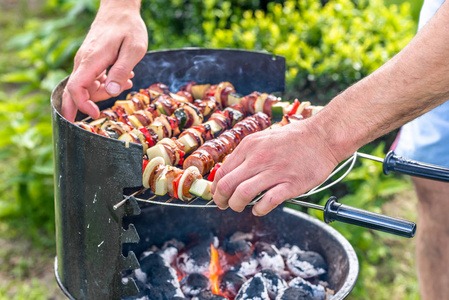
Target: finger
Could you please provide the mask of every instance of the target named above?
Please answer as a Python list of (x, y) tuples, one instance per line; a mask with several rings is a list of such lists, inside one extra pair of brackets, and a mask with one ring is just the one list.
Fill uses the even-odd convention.
[[(98, 118), (99, 114), (99, 109), (90, 99), (92, 98), (90, 93), (94, 89), (99, 91), (99, 85), (95, 81), (103, 72), (106, 68), (108, 64), (106, 59), (104, 60), (93, 63), (89, 63), (89, 61), (96, 61), (92, 58), (88, 58), (80, 64), (76, 71), (71, 75), (67, 84), (67, 90), (80, 111), (89, 115), (94, 119)], [(101, 95), (96, 95), (97, 100)]]
[(61, 114), (70, 122), (74, 122), (76, 115), (77, 111), (77, 107), (75, 103), (70, 95), (70, 94), (65, 88), (62, 98), (61, 110)]
[(108, 77), (105, 83), (106, 88), (106, 92), (111, 96), (116, 96), (120, 94), (125, 88), (130, 77), (131, 72), (137, 63), (141, 60), (144, 55), (147, 47), (143, 44), (138, 44), (135, 42), (129, 42), (126, 38), (120, 50), (119, 55), (116, 61), (111, 68), (108, 73)]
[(282, 183), (275, 186), (267, 191), (262, 199), (253, 207), (252, 211), (254, 215), (259, 216), (263, 216), (265, 215), (289, 198), (293, 197), (290, 191), (291, 187), (286, 183)]
[[(103, 83), (99, 81), (95, 81), (89, 88), (88, 91), (90, 98), (93, 102), (101, 101), (107, 99), (111, 97), (106, 91), (105, 89), (105, 85), (104, 81)], [(125, 85), (124, 90), (126, 90), (132, 88), (133, 84), (131, 80), (128, 80)]]
[(236, 189), (239, 184), (258, 174), (256, 173), (250, 173), (243, 163), (242, 165), (236, 168), (224, 176), (217, 182), (215, 191), (213, 195), (213, 199), (217, 206), (221, 209), (226, 209), (228, 206), (228, 201)]
[(132, 88), (133, 84), (131, 80), (130, 79), (128, 80), (127, 81), (125, 85), (124, 90), (126, 90)]
[(237, 147), (232, 154), (227, 157), (225, 161), (222, 165), (216, 172), (211, 188), (211, 192), (214, 196), (217, 187), (217, 183), (226, 175), (239, 166), (243, 164), (245, 157), (245, 156), (238, 155), (237, 151), (238, 147)]
[(228, 204), (231, 209), (235, 211), (240, 212), (255, 198), (263, 191), (272, 188), (273, 184), (273, 180), (270, 172), (262, 172), (240, 183), (235, 190), (229, 199)]

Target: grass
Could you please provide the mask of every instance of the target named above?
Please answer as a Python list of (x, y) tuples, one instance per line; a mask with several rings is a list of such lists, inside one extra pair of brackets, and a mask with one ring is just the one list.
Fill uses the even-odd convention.
[[(409, 239), (383, 234), (386, 238), (385, 242), (389, 252), (387, 258), (374, 267), (368, 266), (371, 271), (375, 273), (375, 280), (370, 284), (365, 284), (370, 299), (383, 300), (415, 300), (419, 299), (419, 293), (416, 269), (414, 253), (415, 253), (415, 239)], [(382, 213), (391, 216), (413, 221), (417, 222), (417, 208), (416, 210), (417, 199), (412, 187), (409, 190), (396, 195), (393, 200), (385, 204), (382, 209)], [(348, 299), (355, 299), (351, 295)]]
[(55, 255), (55, 247), (37, 247), (27, 239), (23, 239), (21, 234), (25, 228), (19, 228), (0, 222), (0, 300), (9, 300), (13, 299), (20, 300), (61, 299), (65, 299), (65, 297), (59, 289), (54, 278), (53, 269), (53, 264)]
[[(53, 264), (55, 255), (54, 236), (41, 237), (40, 243), (31, 241), (29, 231), (37, 232), (34, 227), (32, 231), (25, 220), (19, 218), (13, 222), (0, 219), (0, 300), (7, 299), (25, 299), (29, 300), (38, 299), (66, 299), (55, 282), (53, 272)], [(414, 240), (390, 237), (386, 242), (389, 248), (389, 257), (375, 266), (361, 266), (368, 268), (374, 275), (375, 280), (367, 286), (370, 299), (419, 299), (414, 262)], [(42, 0), (27, 1), (21, 0), (0, 0), (1, 17), (0, 22), (0, 40), (7, 41), (22, 30), (24, 20), (32, 14), (40, 13), (39, 4)], [(416, 220), (416, 214), (414, 206), (416, 199), (412, 191), (400, 194), (383, 208), (386, 214), (405, 218), (411, 220)], [(13, 69), (20, 63), (14, 54), (7, 51), (4, 43), (0, 43), (0, 74)], [(17, 88), (13, 85), (2, 85), (0, 89), (0, 100), (5, 98)], [(417, 20), (422, 0), (414, 0), (410, 2), (415, 20)], [(12, 161), (0, 161), (0, 173), (5, 175)], [(2, 197), (8, 197), (0, 200), (16, 201), (13, 190), (2, 193)], [(385, 0), (389, 4), (401, 4), (404, 0)], [(359, 299), (352, 295), (348, 299)], [(4, 179), (0, 174), (0, 180)]]

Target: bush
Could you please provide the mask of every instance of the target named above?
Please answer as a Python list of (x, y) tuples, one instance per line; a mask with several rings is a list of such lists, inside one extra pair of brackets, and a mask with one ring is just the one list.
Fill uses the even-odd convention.
[(399, 8), (395, 5), (386, 8), (381, 0), (369, 1), (359, 1), (341, 0), (329, 1), (324, 7), (320, 1), (286, 1), (284, 5), (274, 3), (270, 3), (266, 12), (260, 10), (244, 12), (242, 20), (231, 20), (230, 28), (217, 27), (213, 32), (205, 31), (208, 36), (208, 46), (220, 48), (226, 47), (262, 50), (287, 57), (287, 78), (289, 94), (321, 103), (327, 102), (335, 95), (356, 81), (371, 73), (402, 49), (412, 39), (414, 24), (410, 16), (409, 3), (404, 3)]
[[(147, 0), (142, 3), (142, 15), (149, 29), (151, 50), (191, 46), (224, 48), (239, 48), (266, 51), (285, 56), (287, 61), (287, 71), (288, 97), (306, 98), (316, 102), (327, 102), (337, 93), (356, 81), (372, 72), (406, 45), (413, 35), (414, 22), (409, 18), (409, 4), (384, 6), (382, 0), (331, 0), (324, 5), (318, 0), (303, 1), (223, 0), (190, 1), (176, 0)], [(51, 91), (59, 81), (70, 73), (74, 56), (94, 18), (99, 1), (48, 0), (41, 16), (24, 21), (25, 32), (10, 40), (8, 58), (0, 59), (0, 79), (18, 89), (16, 93), (0, 92), (0, 156), (3, 160), (0, 164), (0, 219), (25, 224), (37, 242), (42, 242), (41, 234), (54, 235), (54, 222), (51, 133), (49, 100)], [(341, 201), (347, 204), (375, 211), (387, 200), (391, 190), (404, 187), (403, 183), (394, 178), (387, 180), (379, 176), (381, 169), (366, 162), (352, 173), (341, 191), (332, 191), (337, 194), (353, 193)], [(362, 267), (360, 280), (364, 284), (357, 287), (355, 297), (368, 298), (366, 288), (375, 275), (372, 266), (388, 256), (382, 242), (382, 235), (356, 227), (343, 225), (338, 228), (357, 249)], [(382, 148), (377, 148), (374, 153), (382, 157)], [(312, 200), (323, 203), (321, 196)]]

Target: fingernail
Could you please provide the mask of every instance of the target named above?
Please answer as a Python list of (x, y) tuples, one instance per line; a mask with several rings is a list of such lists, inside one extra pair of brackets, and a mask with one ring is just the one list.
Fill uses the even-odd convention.
[(260, 215), (253, 207), (252, 211), (253, 215), (259, 217)]
[(119, 94), (121, 92), (121, 88), (119, 84), (115, 82), (110, 82), (106, 87), (106, 91), (110, 94), (115, 95)]

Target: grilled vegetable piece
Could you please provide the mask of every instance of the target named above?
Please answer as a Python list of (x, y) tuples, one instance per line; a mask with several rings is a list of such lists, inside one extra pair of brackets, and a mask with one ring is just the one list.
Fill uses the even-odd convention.
[(144, 187), (151, 188), (155, 194), (161, 196), (168, 193), (170, 196), (178, 198), (183, 201), (187, 201), (193, 198), (192, 193), (205, 199), (211, 199), (212, 197), (210, 190), (212, 182), (203, 179), (198, 171), (195, 167), (191, 167), (184, 170), (174, 167), (164, 165), (164, 160), (160, 157), (155, 157), (148, 162), (143, 173), (143, 183)]
[(205, 85), (192, 85), (191, 88), (191, 92), (193, 96), (194, 99), (202, 99), (206, 96), (206, 92), (210, 87), (212, 85), (208, 84), (203, 84)]
[(143, 186), (146, 188), (150, 188), (150, 183), (154, 174), (154, 172), (157, 166), (165, 163), (162, 157), (157, 157), (155, 158), (150, 160), (146, 166), (143, 173)]
[(202, 178), (197, 168), (193, 167), (189, 167), (183, 172), (181, 177), (177, 186), (177, 198), (178, 198), (183, 201), (187, 201), (191, 200), (194, 196), (192, 196), (189, 192), (193, 183), (198, 180), (201, 180)]
[(211, 188), (212, 182), (208, 181), (204, 179), (200, 179), (193, 182), (189, 191), (191, 194), (202, 198), (206, 200), (211, 200), (212, 198)]

